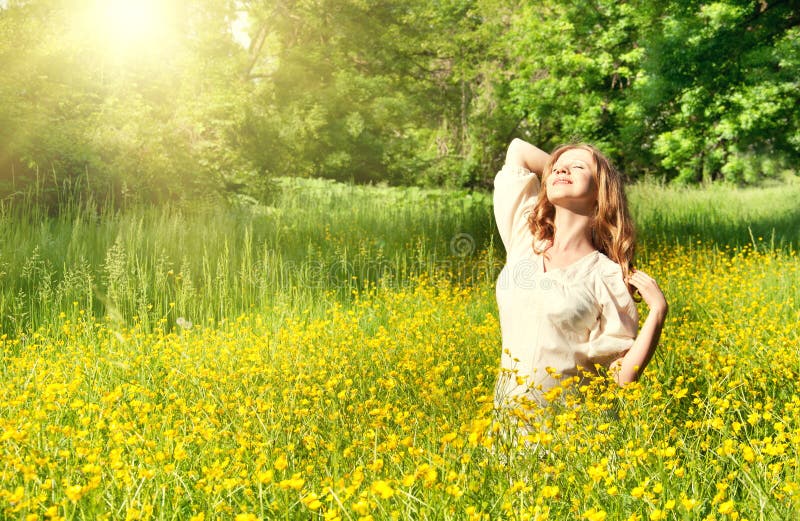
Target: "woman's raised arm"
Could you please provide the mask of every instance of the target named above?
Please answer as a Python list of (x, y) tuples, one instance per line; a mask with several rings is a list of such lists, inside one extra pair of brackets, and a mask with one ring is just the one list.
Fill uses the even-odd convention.
[(507, 253), (512, 250), (512, 243), (530, 247), (531, 241), (530, 229), (527, 223), (527, 216), (536, 202), (540, 185), (538, 177), (542, 172), (549, 158), (549, 154), (520, 139), (514, 139), (508, 147), (505, 164), (494, 179), (494, 213), (499, 232)]
[(527, 142), (518, 138), (514, 138), (508, 147), (505, 161), (507, 165), (514, 166), (521, 166), (526, 168), (530, 171), (540, 175), (543, 173), (546, 164), (550, 158), (550, 154)]

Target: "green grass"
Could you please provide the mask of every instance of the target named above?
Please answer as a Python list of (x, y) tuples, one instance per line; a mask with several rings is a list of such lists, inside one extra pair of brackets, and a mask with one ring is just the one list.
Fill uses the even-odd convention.
[[(70, 204), (69, 210), (53, 218), (29, 207), (0, 206), (0, 331), (13, 335), (51, 322), (63, 313), (72, 318), (81, 310), (128, 324), (140, 322), (147, 328), (164, 316), (173, 322), (179, 317), (203, 323), (278, 304), (319, 314), (327, 304), (317, 296), (332, 293), (345, 303), (353, 293), (377, 283), (403, 286), (417, 274), (435, 272), (465, 282), (493, 282), (503, 262), (503, 249), (495, 230), (491, 209), (491, 194), (375, 186), (353, 186), (330, 181), (285, 178), (278, 181), (281, 190), (274, 206), (242, 205), (233, 208), (176, 206), (141, 208), (99, 214), (80, 204)], [(632, 211), (638, 223), (642, 260), (652, 246), (703, 243), (733, 246), (754, 244), (760, 248), (796, 248), (800, 242), (800, 184), (762, 189), (709, 188), (689, 189), (643, 184), (629, 188)]]
[(631, 210), (637, 222), (640, 237), (646, 244), (683, 244), (699, 240), (720, 245), (737, 246), (757, 243), (760, 248), (797, 248), (800, 242), (800, 182), (762, 188), (739, 188), (722, 185), (712, 185), (704, 188), (690, 187), (667, 187), (646, 183), (633, 186), (629, 191)]
[(0, 518), (151, 519), (253, 519), (460, 519), (630, 519), (794, 519), (800, 510), (800, 404), (797, 400), (800, 300), (796, 185), (758, 190), (719, 187), (691, 190), (645, 185), (631, 186), (630, 197), (642, 240), (639, 266), (657, 278), (672, 306), (659, 349), (642, 382), (621, 390), (600, 381), (580, 390), (581, 402), (545, 408), (535, 450), (508, 443), (491, 428), (492, 388), (501, 350), (493, 284), (505, 256), (495, 234), (489, 194), (343, 185), (324, 181), (284, 179), (282, 195), (274, 206), (140, 208), (98, 215), (79, 206), (52, 218), (29, 208), (0, 208), (0, 298), (4, 333), (0, 339)]
[[(280, 302), (296, 309), (320, 310), (325, 304), (317, 297), (331, 291), (346, 301), (354, 292), (380, 280), (385, 284), (402, 285), (417, 273), (459, 269), (493, 244), (490, 202), (488, 195), (429, 190), (350, 186), (326, 181), (283, 179), (279, 203), (271, 207), (244, 205), (232, 208), (168, 206), (97, 215), (83, 208), (50, 218), (23, 208), (0, 207), (0, 309), (3, 331), (13, 334), (51, 322), (62, 313), (72, 316), (81, 309), (100, 315), (107, 314), (130, 325), (135, 318), (148, 326), (161, 317), (188, 317), (197, 322), (216, 320)], [(475, 272), (473, 277), (486, 277), (491, 269)]]

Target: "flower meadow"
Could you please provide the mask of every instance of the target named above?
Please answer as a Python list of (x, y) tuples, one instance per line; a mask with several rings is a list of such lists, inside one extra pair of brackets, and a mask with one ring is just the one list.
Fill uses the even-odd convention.
[[(659, 239), (642, 244), (638, 265), (658, 279), (672, 306), (659, 349), (641, 381), (621, 389), (600, 377), (580, 388), (565, 381), (562, 398), (539, 412), (527, 433), (513, 436), (515, 418), (493, 412), (493, 388), (501, 351), (493, 282), (502, 264), (502, 253), (493, 250), (485, 201), (467, 207), (441, 203), (415, 226), (381, 235), (354, 234), (354, 226), (373, 227), (351, 208), (321, 228), (319, 244), (306, 237), (305, 253), (326, 267), (324, 284), (293, 290), (302, 280), (288, 279), (281, 293), (241, 282), (254, 278), (282, 282), (262, 259), (276, 259), (250, 216), (240, 240), (228, 249), (193, 251), (201, 260), (170, 258), (169, 244), (181, 243), (161, 218), (149, 224), (143, 215), (119, 223), (106, 242), (92, 247), (75, 223), (67, 249), (79, 252), (96, 295), (80, 295), (78, 282), (66, 288), (70, 266), (58, 267), (46, 248), (58, 243), (58, 222), (47, 233), (52, 245), (31, 231), (26, 255), (38, 248), (38, 266), (50, 269), (52, 310), (45, 309), (28, 286), (16, 286), (14, 296), (27, 299), (24, 328), (8, 319), (0, 343), (0, 519), (52, 519), (313, 519), (336, 520), (404, 519), (749, 520), (795, 519), (800, 511), (800, 368), (798, 258), (793, 230), (778, 236), (708, 237), (686, 234), (676, 241), (662, 218)], [(392, 260), (374, 280), (360, 280), (358, 268), (381, 252)], [(235, 226), (209, 224), (204, 242)], [(159, 235), (164, 242), (127, 243), (137, 232), (140, 239)], [(227, 290), (214, 307), (214, 284), (227, 285)], [(469, 253), (448, 237), (475, 241)], [(145, 298), (128, 287), (150, 282)], [(29, 270), (26, 283), (44, 275)], [(347, 253), (348, 265), (332, 261)], [(102, 223), (91, 229), (102, 237)]]

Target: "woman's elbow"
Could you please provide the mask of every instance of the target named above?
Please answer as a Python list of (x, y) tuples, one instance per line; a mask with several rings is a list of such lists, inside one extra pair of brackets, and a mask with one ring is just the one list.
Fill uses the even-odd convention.
[(528, 144), (523, 140), (519, 138), (513, 138), (507, 149), (505, 161), (507, 165), (514, 166), (525, 166), (523, 149)]

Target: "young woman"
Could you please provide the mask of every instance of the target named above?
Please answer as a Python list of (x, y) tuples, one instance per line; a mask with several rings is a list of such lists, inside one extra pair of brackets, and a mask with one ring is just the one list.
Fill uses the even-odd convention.
[[(620, 175), (597, 149), (589, 145), (569, 145), (558, 148), (551, 155), (524, 141), (515, 138), (508, 148), (505, 164), (494, 180), (494, 209), (496, 222), (507, 253), (507, 261), (498, 279), (496, 291), (503, 345), (501, 368), (495, 391), (495, 402), (501, 408), (518, 402), (545, 404), (557, 391), (551, 391), (567, 378), (596, 373), (599, 367), (607, 368), (621, 387), (637, 379), (654, 353), (669, 306), (655, 280), (632, 267), (635, 241)], [(650, 309), (637, 336), (638, 317), (633, 295), (636, 289)]]

